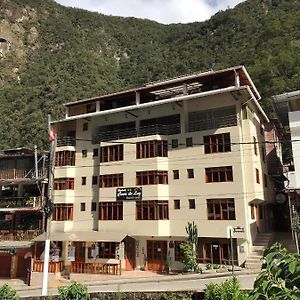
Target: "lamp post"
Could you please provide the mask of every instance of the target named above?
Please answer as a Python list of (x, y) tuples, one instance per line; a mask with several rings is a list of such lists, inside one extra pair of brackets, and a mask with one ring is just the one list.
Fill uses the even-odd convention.
[(227, 238), (230, 239), (231, 253), (232, 270), (232, 274), (233, 278), (235, 276), (234, 267), (234, 254), (233, 237), (233, 227), (231, 226), (227, 226)]

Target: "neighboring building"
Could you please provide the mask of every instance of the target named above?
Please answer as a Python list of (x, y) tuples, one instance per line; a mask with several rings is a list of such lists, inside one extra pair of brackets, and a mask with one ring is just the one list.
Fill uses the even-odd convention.
[(12, 278), (21, 277), (26, 277), (32, 255), (32, 239), (42, 233), (44, 227), (43, 222), (43, 213), (42, 208), (45, 189), (45, 184), (41, 182), (48, 176), (45, 168), (46, 156), (41, 154), (38, 155), (38, 175), (36, 179), (35, 166), (35, 156), (32, 150), (24, 148), (18, 148), (2, 151), (0, 151), (0, 267), (0, 277), (8, 277)]
[(61, 250), (60, 259), (67, 265), (71, 265), (71, 272), (90, 272), (91, 265), (95, 266), (99, 263), (118, 264), (120, 258), (122, 268), (128, 270), (146, 268), (150, 270), (164, 270), (167, 256), (171, 258), (171, 269), (182, 269), (180, 243), (186, 239), (185, 225), (195, 220), (199, 234), (198, 252), (201, 263), (231, 264), (230, 244), (227, 235), (227, 226), (240, 227), (240, 232), (234, 233), (235, 265), (242, 265), (251, 251), (251, 247), (258, 233), (265, 232), (269, 227), (265, 205), (273, 201), (273, 179), (269, 175), (265, 159), (264, 126), (269, 121), (258, 102), (260, 96), (245, 68), (239, 66), (217, 71), (210, 71), (147, 84), (140, 88), (70, 103), (66, 104), (66, 118), (52, 123), (58, 138), (56, 154), (54, 205), (51, 227), (51, 238)]

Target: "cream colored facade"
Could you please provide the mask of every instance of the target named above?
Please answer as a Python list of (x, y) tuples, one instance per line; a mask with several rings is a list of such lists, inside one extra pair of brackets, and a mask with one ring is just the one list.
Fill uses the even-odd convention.
[[(99, 102), (96, 98), (96, 112), (82, 114), (68, 116), (73, 104), (67, 107), (66, 119), (54, 123), (58, 138), (66, 137), (70, 131), (76, 132), (76, 146), (58, 146), (56, 151), (76, 151), (74, 166), (59, 166), (55, 168), (55, 178), (74, 178), (74, 190), (55, 190), (54, 195), (54, 203), (66, 203), (73, 204), (73, 221), (52, 221), (51, 228), (53, 235), (57, 232), (75, 232), (82, 236), (81, 240), (86, 243), (86, 262), (94, 260), (88, 258), (88, 246), (101, 240), (102, 233), (120, 233), (135, 239), (135, 257), (134, 268), (147, 267), (148, 254), (147, 249), (147, 241), (156, 240), (166, 241), (168, 255), (171, 259), (171, 269), (182, 269), (182, 264), (175, 260), (174, 241), (182, 241), (186, 239), (185, 225), (194, 220), (198, 228), (199, 238), (207, 239), (212, 246), (215, 241), (225, 241), (227, 237), (227, 226), (244, 228), (244, 232), (234, 234), (238, 265), (242, 265), (246, 259), (257, 233), (265, 231), (264, 212), (258, 213), (258, 207), (263, 211), (264, 205), (273, 200), (273, 191), (272, 182), (268, 178), (267, 167), (264, 161), (263, 146), (264, 138), (261, 128), (268, 120), (257, 102), (259, 95), (250, 79), (244, 84), (241, 78), (249, 75), (243, 67), (230, 68), (230, 76), (235, 73), (234, 84), (221, 88), (215, 87), (209, 91), (200, 91), (190, 95), (185, 90), (187, 79), (183, 78), (180, 82), (183, 87), (183, 93), (166, 99), (140, 104), (140, 91), (135, 91), (135, 106), (115, 108), (103, 111), (99, 107)], [(168, 184), (142, 185), (142, 201), (153, 200), (168, 200), (169, 220), (136, 220), (136, 200), (123, 200), (123, 220), (113, 220), (99, 221), (99, 202), (116, 201), (116, 187), (99, 188), (99, 183), (92, 186), (92, 176), (123, 173), (123, 187), (136, 187), (136, 172), (151, 170), (168, 171)], [(235, 108), (236, 125), (218, 126), (210, 129), (190, 131), (191, 112), (208, 111), (207, 116), (212, 110), (229, 108)], [(140, 124), (141, 120), (163, 117), (180, 114), (180, 128), (178, 133), (163, 135), (159, 134), (139, 135)], [(102, 141), (92, 144), (92, 140), (99, 127), (135, 121), (136, 135), (127, 138)], [(225, 199), (234, 199), (235, 220), (208, 220), (207, 199)], [(136, 143), (149, 140), (168, 140), (168, 156), (139, 159), (136, 158)], [(205, 154), (203, 137), (222, 133), (230, 133), (231, 151)], [(100, 155), (93, 157), (94, 149), (115, 144), (123, 144), (123, 160), (100, 164)], [(205, 168), (219, 167), (232, 166), (233, 181), (206, 183)], [(88, 238), (90, 232), (95, 232), (99, 237), (96, 241), (85, 239), (85, 233)], [(67, 262), (67, 247), (72, 241), (65, 240), (64, 244), (63, 255)], [(123, 268), (126, 269), (126, 254), (119, 252)], [(194, 178), (188, 178), (186, 169), (193, 169)], [(192, 138), (192, 147), (186, 147), (186, 138)], [(179, 179), (173, 179), (173, 170), (179, 170)], [(195, 208), (189, 208), (189, 199), (195, 199)], [(180, 209), (174, 209), (174, 200), (180, 200)], [(178, 139), (178, 148), (172, 148), (172, 141)], [(98, 262), (118, 261), (114, 259), (99, 259)], [(96, 211), (91, 211), (92, 202), (96, 202)], [(86, 185), (82, 185), (82, 177), (86, 177)], [(85, 211), (81, 211), (81, 203), (85, 203)], [(84, 123), (88, 123), (88, 130), (83, 130)], [(121, 249), (125, 247), (123, 242), (119, 240)], [(81, 154), (84, 150), (88, 151), (86, 157)], [(257, 171), (260, 180), (257, 184)], [(257, 145), (253, 143), (255, 137)], [(157, 89), (161, 89), (159, 83)], [(263, 183), (267, 179), (268, 183)]]

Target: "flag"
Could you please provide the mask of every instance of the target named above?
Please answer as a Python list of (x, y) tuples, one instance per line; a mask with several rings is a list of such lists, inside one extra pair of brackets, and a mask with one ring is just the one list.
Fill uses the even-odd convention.
[(54, 128), (51, 128), (50, 130), (49, 137), (48, 138), (51, 143), (55, 138), (55, 133)]

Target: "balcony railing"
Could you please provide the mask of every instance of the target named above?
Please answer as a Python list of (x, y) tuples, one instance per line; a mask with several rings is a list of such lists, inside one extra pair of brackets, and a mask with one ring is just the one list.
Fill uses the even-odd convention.
[(97, 274), (102, 274), (117, 275), (121, 275), (121, 268), (120, 263), (92, 263), (76, 262), (72, 262), (71, 265), (71, 273), (76, 273)]
[[(49, 262), (48, 271), (50, 273), (54, 273), (61, 272), (63, 269), (63, 262), (61, 261), (57, 262)], [(33, 272), (43, 272), (44, 262), (43, 260), (35, 260), (37, 259), (33, 260)]]
[(0, 230), (0, 240), (9, 241), (29, 241), (41, 234), (44, 231), (37, 229), (33, 229), (35, 230), (15, 230), (11, 231), (7, 230)]
[(141, 136), (156, 135), (154, 134), (165, 135), (171, 135), (180, 133), (180, 124), (175, 124), (165, 125), (157, 124), (155, 125), (145, 126), (138, 128), (140, 129), (132, 128), (128, 128), (122, 129), (103, 132), (102, 132), (98, 134), (93, 137), (93, 142), (94, 144), (105, 141), (116, 140), (135, 137)]
[[(27, 178), (34, 179), (35, 177), (35, 173), (34, 169), (27, 170), (21, 169), (9, 169), (5, 170), (0, 170), (0, 179), (4, 180), (23, 179)], [(39, 168), (38, 173), (39, 178), (45, 177), (47, 174), (47, 173), (46, 169), (40, 169)]]
[(57, 141), (57, 147), (70, 146), (76, 146), (76, 138), (74, 137), (68, 136), (64, 136), (66, 137), (59, 138)]
[(41, 207), (42, 203), (42, 201), (41, 197), (21, 197), (5, 198), (1, 197), (0, 200), (0, 209), (3, 208), (36, 208)]
[(189, 132), (199, 131), (204, 130), (214, 129), (227, 127), (236, 126), (237, 124), (237, 117), (234, 113), (234, 115), (229, 115), (222, 117), (218, 118), (206, 119), (199, 119), (194, 121), (190, 121), (189, 124)]

